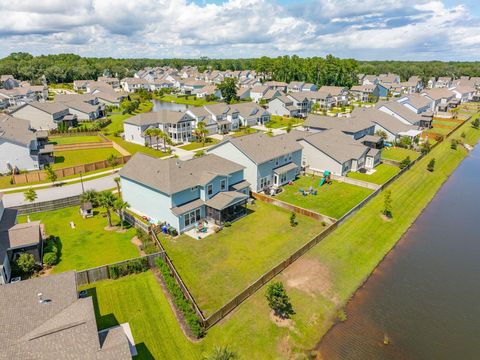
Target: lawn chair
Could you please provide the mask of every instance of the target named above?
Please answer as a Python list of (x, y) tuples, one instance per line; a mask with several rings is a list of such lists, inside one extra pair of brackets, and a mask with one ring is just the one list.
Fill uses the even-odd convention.
[(315, 189), (316, 190), (312, 190), (311, 193), (313, 195), (317, 195), (317, 190)]
[(300, 188), (299, 191), (302, 195), (305, 195), (304, 189), (302, 188)]

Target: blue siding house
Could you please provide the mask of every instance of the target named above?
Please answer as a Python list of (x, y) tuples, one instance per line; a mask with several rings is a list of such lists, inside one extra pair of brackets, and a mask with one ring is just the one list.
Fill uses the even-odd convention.
[(216, 224), (221, 224), (227, 221), (231, 222), (245, 213), (245, 205), (249, 195), (249, 184), (244, 178), (244, 167), (238, 164), (215, 155), (209, 155), (186, 161), (182, 161), (173, 158), (165, 160), (158, 159), (138, 152), (120, 171), (120, 175), (123, 199), (129, 203), (132, 210), (140, 215), (147, 216), (152, 223), (162, 223), (172, 227), (181, 233), (197, 226), (203, 222), (210, 221)]
[(207, 150), (208, 154), (214, 154), (242, 165), (245, 167), (245, 178), (251, 185), (251, 190), (257, 192), (264, 191), (270, 188), (277, 188), (295, 179), (301, 170), (302, 154), (302, 147), (291, 137), (287, 134), (273, 137), (260, 133), (256, 133), (240, 137), (228, 139), (218, 144)]
[(387, 98), (389, 94), (389, 89), (385, 86), (379, 83), (378, 83), (373, 91), (373, 96), (380, 98)]

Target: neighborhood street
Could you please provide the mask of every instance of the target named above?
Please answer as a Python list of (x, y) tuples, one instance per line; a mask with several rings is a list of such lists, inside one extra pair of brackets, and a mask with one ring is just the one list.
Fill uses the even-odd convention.
[[(82, 183), (76, 183), (71, 185), (67, 185), (36, 190), (38, 198), (33, 202), (40, 202), (59, 199), (78, 195), (82, 193)], [(114, 179), (117, 175), (115, 174), (83, 182), (84, 188), (86, 190), (93, 189), (100, 191), (115, 188), (116, 186)], [(17, 192), (19, 193), (5, 194), (3, 200), (5, 207), (13, 207), (29, 203), (24, 198), (23, 192)]]

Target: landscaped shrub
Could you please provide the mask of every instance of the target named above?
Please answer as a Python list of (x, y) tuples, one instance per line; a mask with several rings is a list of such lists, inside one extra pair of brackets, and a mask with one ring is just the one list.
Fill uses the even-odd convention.
[(111, 279), (116, 279), (127, 275), (140, 273), (148, 270), (149, 266), (147, 258), (138, 258), (140, 259), (135, 259), (128, 262), (127, 263), (111, 265), (108, 267), (109, 275)]
[(400, 169), (403, 169), (409, 166), (411, 162), (411, 160), (409, 156), (408, 156), (403, 160), (401, 161), (399, 165)]
[(451, 141), (451, 145), (450, 146), (452, 150), (456, 150), (457, 148), (458, 141), (456, 139), (452, 139)]
[(186, 299), (182, 291), (172, 275), (168, 266), (164, 260), (158, 258), (156, 261), (157, 266), (159, 269), (162, 275), (168, 290), (171, 295), (176, 306), (182, 313), (184, 317), (187, 324), (194, 335), (198, 338), (204, 337), (204, 330), (201, 325), (198, 317), (190, 301)]
[(58, 258), (57, 253), (53, 252), (45, 252), (43, 258), (43, 263), (48, 266), (52, 266), (56, 264), (57, 264)]

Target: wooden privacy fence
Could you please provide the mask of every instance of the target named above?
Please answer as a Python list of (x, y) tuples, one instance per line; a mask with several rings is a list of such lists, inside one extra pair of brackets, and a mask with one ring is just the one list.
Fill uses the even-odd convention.
[(18, 210), (19, 215), (25, 215), (33, 213), (49, 211), (55, 210), (68, 207), (80, 205), (81, 201), (80, 200), (80, 195), (59, 199), (41, 202), (27, 204), (14, 207), (14, 209)]
[(104, 141), (100, 142), (96, 142), (84, 143), (75, 144), (55, 145), (53, 147), (54, 151), (63, 151), (84, 150), (88, 149), (105, 148), (113, 148), (113, 142), (111, 141)]
[(110, 273), (109, 268), (113, 266), (124, 265), (134, 261), (138, 261), (140, 259), (147, 259), (148, 264), (150, 268), (154, 268), (156, 266), (155, 262), (157, 258), (164, 258), (166, 253), (160, 252), (156, 253), (115, 263), (105, 265), (76, 272), (76, 280), (77, 286), (82, 286), (99, 281), (109, 279), (110, 277)]
[(296, 213), (301, 214), (319, 221), (324, 221), (328, 223), (332, 223), (336, 221), (336, 219), (327, 216), (313, 211), (296, 206), (266, 195), (254, 192), (251, 193), (253, 198), (285, 209)]
[[(55, 170), (58, 178), (59, 179), (69, 176), (77, 175), (77, 174), (90, 172), (103, 169), (110, 168), (111, 166), (107, 160), (103, 160), (97, 162), (79, 165)], [(33, 182), (40, 182), (48, 180), (47, 175), (45, 171), (37, 171), (21, 174), (11, 176), (14, 184), (25, 184)], [(126, 163), (131, 157), (130, 155), (116, 158), (117, 162), (117, 165), (122, 165)]]
[(148, 224), (135, 217), (135, 216), (130, 213), (126, 211), (123, 211), (124, 220), (130, 224), (132, 226), (138, 229), (140, 229), (147, 233), (151, 232), (150, 231), (151, 225)]

